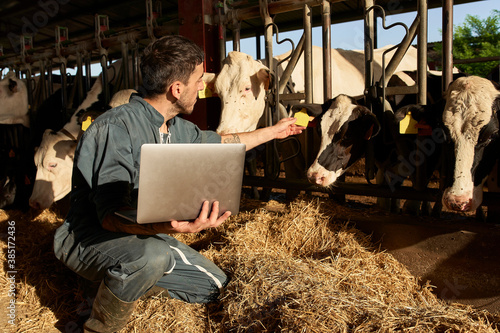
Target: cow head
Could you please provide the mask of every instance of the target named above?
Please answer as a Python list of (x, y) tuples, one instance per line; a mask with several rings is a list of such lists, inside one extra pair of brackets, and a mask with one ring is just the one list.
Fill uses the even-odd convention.
[(214, 78), (214, 90), (221, 99), (221, 117), (217, 132), (223, 134), (241, 132), (247, 132), (255, 130), (263, 113), (265, 105), (265, 95), (270, 83), (270, 73), (268, 68), (262, 64), (256, 61), (249, 55), (239, 52), (233, 52), (229, 53), (223, 63), (222, 71)]
[(443, 122), (454, 145), (455, 160), (453, 178), (453, 184), (444, 190), (443, 203), (447, 208), (457, 211), (472, 211), (478, 208), (482, 201), (482, 187), (498, 156), (499, 143), (498, 134), (499, 129), (498, 118), (498, 113), (500, 102), (500, 93), (489, 80), (474, 76), (458, 78), (449, 87), (446, 93), (446, 103), (443, 115)]
[(332, 184), (351, 166), (363, 156), (366, 150), (366, 146), (369, 139), (378, 133), (380, 126), (374, 114), (365, 107), (360, 105), (352, 98), (345, 95), (340, 95), (333, 99), (328, 101), (322, 105), (317, 105), (305, 104), (294, 106), (294, 109), (305, 107), (310, 115), (319, 116), (319, 129), (321, 137), (321, 143), (318, 155), (308, 171), (307, 176), (310, 182), (323, 186), (328, 186)]
[(42, 144), (35, 153), (34, 157), (34, 161), (37, 168), (36, 178), (32, 194), (29, 200), (30, 207), (37, 209), (45, 209), (52, 205), (52, 203), (61, 199), (69, 193), (71, 189), (71, 179), (74, 154), (76, 146), (76, 141), (66, 135), (62, 132), (55, 132), (51, 130), (46, 130), (43, 135)]
[(0, 124), (22, 124), (26, 127), (29, 127), (28, 102), (27, 88), (24, 82), (16, 77), (15, 76), (14, 72), (9, 72), (4, 79), (0, 80)]

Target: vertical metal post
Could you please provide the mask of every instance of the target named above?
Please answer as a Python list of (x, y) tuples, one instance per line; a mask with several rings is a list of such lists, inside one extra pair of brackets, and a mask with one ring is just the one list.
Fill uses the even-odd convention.
[(261, 44), (260, 39), (261, 35), (259, 31), (257, 31), (256, 34), (256, 58), (254, 59), (261, 59)]
[[(304, 30), (304, 54), (305, 94), (305, 103), (313, 103), (313, 90), (312, 67), (312, 11), (311, 6), (306, 4), (304, 7), (304, 14), (303, 18)], [(313, 146), (312, 148), (313, 140), (313, 132), (309, 130), (306, 133), (304, 143), (305, 147), (303, 147), (306, 166), (312, 165), (313, 156), (312, 156)]]
[(226, 27), (224, 22), (223, 21), (223, 8), (221, 8), (225, 5), (218, 5), (217, 10), (219, 20), (218, 25), (218, 29), (219, 37), (218, 35), (219, 50), (221, 66), (222, 66), (222, 61), (225, 59), (226, 55)]
[(76, 79), (78, 106), (83, 101), (84, 97), (84, 93), (83, 72), (83, 65), (82, 56), (81, 52), (77, 52), (76, 57), (77, 72)]
[(61, 83), (61, 97), (62, 107), (61, 109), (63, 113), (65, 113), (67, 109), (67, 99), (68, 101), (67, 94), (67, 70), (66, 61), (62, 61), (60, 65)]
[[(122, 63), (122, 76), (124, 77), (124, 81), (125, 87), (123, 88), (131, 88), (130, 84), (129, 75), (129, 50), (128, 45), (125, 41), (121, 43)], [(119, 90), (119, 86), (118, 89), (116, 90)]]
[(131, 63), (132, 75), (132, 80), (131, 84), (133, 89), (137, 89), (139, 84), (138, 75), (138, 47), (139, 46), (134, 43), (133, 45), (131, 58), (132, 57)]
[(418, 36), (417, 41), (417, 60), (418, 64), (417, 71), (418, 93), (418, 99), (417, 97), (418, 104), (423, 105), (427, 105), (427, 36), (428, 29), (427, 10), (427, 0), (418, 0), (418, 15), (420, 16), (420, 20)]
[[(418, 0), (418, 15), (420, 19), (419, 21), (417, 41), (417, 80), (418, 90), (417, 101), (419, 105), (427, 105), (427, 32), (428, 28), (427, 9), (427, 0)], [(417, 135), (417, 143), (415, 160), (416, 159), (415, 181), (416, 189), (423, 190), (426, 188), (426, 172), (428, 163), (427, 158), (427, 154), (423, 153), (421, 147), (423, 146), (422, 142), (429, 139), (425, 136)]]
[(238, 21), (234, 20), (232, 24), (233, 29), (232, 31), (233, 47), (233, 51), (240, 51), (240, 29), (241, 23)]
[[(90, 54), (86, 54), (85, 57), (85, 72), (86, 70), (85, 79), (85, 91), (88, 92), (91, 88), (91, 58)], [(87, 53), (87, 51), (84, 52)]]
[(324, 89), (324, 101), (328, 100), (332, 98), (332, 83), (331, 60), (331, 6), (329, 1), (323, 0), (322, 7), (322, 34), (323, 56), (323, 67), (324, 75), (323, 79)]
[(49, 60), (47, 66), (47, 90), (48, 96), (51, 96), (53, 93), (53, 83), (52, 66), (52, 62), (53, 61)]
[[(275, 75), (273, 60), (273, 24), (272, 26), (273, 21), (269, 13), (267, 0), (259, 0), (260, 11), (261, 17), (264, 23), (265, 56), (268, 67), (271, 71), (270, 75)], [(266, 166), (264, 170), (266, 177), (273, 177), (276, 173), (275, 153), (274, 155), (275, 148), (275, 140), (266, 143)], [(273, 120), (270, 102), (266, 101), (264, 113), (265, 119), (265, 127), (273, 125)], [(275, 107), (279, 108), (279, 101), (275, 101)]]
[(453, 13), (453, 0), (443, 0), (442, 8), (443, 12), (442, 22), (443, 40), (442, 71), (443, 73), (442, 80), (442, 92), (446, 91), (453, 78)]
[(41, 61), (40, 59), (40, 76), (39, 81), (41, 92), (41, 97), (42, 101), (46, 99), (48, 97), (47, 93), (47, 89), (46, 72), (45, 73), (46, 69), (45, 63), (46, 65), (46, 59), (42, 59)]
[(374, 25), (375, 22), (374, 17), (374, 10), (367, 11), (374, 5), (374, 0), (365, 0), (365, 9), (364, 32), (364, 41), (365, 63), (365, 90), (367, 90), (374, 85), (373, 60), (373, 52), (375, 40)]

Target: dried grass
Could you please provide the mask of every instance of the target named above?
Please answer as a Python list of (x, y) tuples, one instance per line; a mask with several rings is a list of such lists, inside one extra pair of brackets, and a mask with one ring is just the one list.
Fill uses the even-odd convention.
[[(422, 284), (401, 264), (390, 255), (374, 248), (369, 237), (336, 217), (341, 208), (315, 199), (301, 198), (288, 205), (273, 202), (242, 201), (242, 213), (233, 217), (220, 228), (193, 235), (179, 235), (178, 238), (194, 247), (212, 260), (230, 275), (232, 279), (222, 296), (220, 304), (202, 305), (155, 297), (140, 302), (129, 323), (122, 332), (382, 332), (498, 332), (500, 316), (457, 304), (448, 304), (436, 298), (430, 285)], [(89, 313), (89, 301), (85, 300), (77, 277), (53, 256), (52, 239), (55, 228), (63, 221), (56, 213), (46, 211), (37, 217), (12, 211), (0, 213), (0, 224), (4, 233), (7, 219), (16, 221), (17, 277), (17, 326), (5, 325), (6, 332), (75, 332)], [(0, 293), (6, 296), (6, 265), (2, 265)], [(2, 236), (2, 245), (5, 254), (6, 238)]]

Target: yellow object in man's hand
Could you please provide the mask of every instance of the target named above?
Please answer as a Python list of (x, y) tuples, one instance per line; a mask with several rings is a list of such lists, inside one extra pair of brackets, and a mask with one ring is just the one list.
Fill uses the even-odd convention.
[(294, 125), (307, 127), (310, 117), (307, 113), (305, 108), (302, 108), (300, 111), (295, 113), (294, 116), (297, 119)]

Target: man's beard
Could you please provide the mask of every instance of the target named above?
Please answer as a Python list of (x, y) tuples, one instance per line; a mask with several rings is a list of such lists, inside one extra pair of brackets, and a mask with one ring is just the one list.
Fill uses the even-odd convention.
[(194, 104), (195, 104), (197, 100), (192, 104), (192, 103), (190, 100), (189, 102), (184, 98), (180, 97), (182, 98), (178, 99), (174, 105), (178, 114), (191, 115), (194, 109)]

